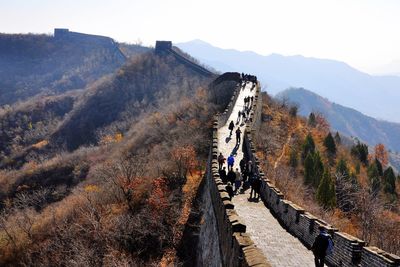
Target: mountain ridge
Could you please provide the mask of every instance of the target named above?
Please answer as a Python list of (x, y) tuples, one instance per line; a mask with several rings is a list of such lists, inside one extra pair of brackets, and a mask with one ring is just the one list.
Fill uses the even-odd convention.
[(252, 52), (218, 48), (205, 42), (195, 41), (194, 45), (190, 42), (175, 44), (180, 48), (219, 71), (236, 71), (254, 73), (264, 85), (268, 86), (268, 92), (273, 95), (291, 87), (304, 87), (339, 104), (353, 108), (373, 117), (390, 121), (400, 122), (400, 118), (397, 116), (398, 110), (396, 99), (400, 99), (400, 77), (394, 76), (374, 76), (360, 71), (343, 62), (330, 59), (322, 59), (300, 56), (286, 56), (275, 54), (265, 56)]

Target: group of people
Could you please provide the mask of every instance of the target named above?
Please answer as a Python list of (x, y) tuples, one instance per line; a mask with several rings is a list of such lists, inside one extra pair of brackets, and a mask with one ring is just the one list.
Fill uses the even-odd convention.
[[(232, 200), (232, 197), (240, 192), (244, 193), (243, 192), (249, 188), (251, 188), (250, 193), (250, 200), (256, 199), (259, 200), (260, 195), (259, 195), (261, 187), (261, 181), (257, 175), (255, 175), (255, 170), (252, 161), (247, 161), (243, 157), (239, 163), (240, 171), (238, 167), (234, 170), (233, 166), (234, 166), (235, 159), (233, 155), (230, 155), (227, 159), (220, 153), (218, 157), (219, 169), (219, 174), (222, 181), (226, 186), (226, 190)], [(225, 162), (227, 160), (228, 172), (226, 171)]]
[[(241, 139), (241, 135), (242, 131), (241, 131), (240, 127), (238, 127), (235, 132), (236, 136), (236, 143), (239, 144), (240, 144)], [(230, 131), (230, 137), (232, 134), (233, 130), (235, 126), (235, 125), (233, 121), (231, 121), (228, 127), (228, 128)]]
[(248, 83), (246, 82), (252, 82), (253, 84), (257, 83), (257, 77), (253, 75), (241, 73), (241, 78), (242, 82)]

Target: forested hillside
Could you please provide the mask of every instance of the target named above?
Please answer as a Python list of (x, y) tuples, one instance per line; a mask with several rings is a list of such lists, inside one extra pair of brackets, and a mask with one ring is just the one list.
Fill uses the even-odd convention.
[(383, 144), (377, 144), (370, 152), (367, 145), (361, 142), (351, 143), (346, 142), (336, 131), (332, 132), (326, 119), (320, 114), (311, 113), (308, 118), (297, 116), (298, 107), (286, 101), (275, 101), (267, 95), (264, 95), (263, 120), (260, 130), (256, 135), (257, 153), (268, 176), (284, 194), (286, 198), (296, 204), (301, 206), (314, 215), (337, 227), (342, 231), (358, 237), (370, 244), (392, 253), (399, 254), (400, 250), (400, 245), (398, 237), (400, 233), (400, 207), (399, 203), (400, 185), (400, 178), (388, 164), (388, 152)]
[[(85, 87), (106, 74), (110, 74), (123, 65), (126, 59), (125, 55), (121, 51), (118, 44), (108, 37), (93, 37), (89, 35), (84, 35), (80, 38), (57, 38), (48, 35), (20, 34), (0, 34), (0, 105), (11, 104), (19, 100), (24, 100), (35, 95), (40, 94), (50, 95), (62, 93), (72, 89), (80, 89)], [(125, 50), (134, 51), (126, 54), (130, 56), (136, 54), (146, 52), (141, 47), (131, 45)]]
[[(30, 101), (14, 106), (0, 113), (0, 123), (8, 128), (2, 132), (2, 170), (0, 170), (1, 205), (0, 229), (2, 241), (0, 247), (0, 264), (47, 266), (55, 262), (60, 265), (109, 266), (138, 266), (181, 261), (174, 255), (180, 244), (183, 230), (191, 208), (191, 203), (201, 179), (208, 154), (212, 117), (218, 110), (222, 110), (230, 99), (230, 91), (225, 89), (225, 82), (220, 80), (210, 85), (214, 78), (204, 77), (168, 56), (156, 56), (151, 52), (137, 57), (128, 62), (113, 75), (105, 77), (93, 84), (88, 89)], [(18, 142), (10, 137), (16, 133), (20, 136)]]

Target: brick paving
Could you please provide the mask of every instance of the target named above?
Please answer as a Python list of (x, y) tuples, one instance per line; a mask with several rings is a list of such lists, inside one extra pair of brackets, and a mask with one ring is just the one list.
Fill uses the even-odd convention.
[[(267, 209), (262, 202), (248, 202), (249, 192), (245, 192), (234, 197), (232, 201), (239, 216), (242, 217), (247, 227), (247, 231), (250, 235), (256, 246), (262, 250), (272, 266), (287, 267), (292, 267), (314, 266), (313, 255), (300, 241), (285, 230)], [(220, 151), (227, 158), (231, 152), (235, 152), (235, 158), (234, 169), (239, 167), (239, 162), (243, 156), (241, 146), (235, 148), (236, 142), (235, 131), (240, 124), (236, 124), (238, 111), (243, 109), (245, 96), (254, 96), (255, 89), (251, 90), (251, 82), (241, 91), (237, 99), (236, 104), (226, 124), (219, 129), (218, 134), (219, 143), (218, 146)], [(230, 140), (228, 126), (232, 119), (235, 123), (235, 128)], [(241, 128), (242, 132), (241, 140), (243, 140), (244, 124)]]

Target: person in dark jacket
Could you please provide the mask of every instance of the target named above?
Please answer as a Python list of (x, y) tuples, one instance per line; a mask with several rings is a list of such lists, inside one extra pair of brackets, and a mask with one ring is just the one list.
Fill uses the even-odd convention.
[(236, 131), (236, 143), (239, 144), (240, 142), (241, 137), (240, 136), (242, 132), (241, 133), (240, 126)]
[(226, 184), (228, 180), (227, 179), (226, 167), (223, 167), (220, 171), (219, 169), (219, 174), (221, 179), (224, 184)]
[(315, 265), (317, 267), (322, 267), (324, 266), (324, 262), (329, 244), (331, 242), (333, 242), (330, 235), (326, 232), (326, 230), (323, 226), (319, 226), (320, 233), (319, 234), (316, 238), (313, 244), (311, 249), (314, 255)]
[(228, 182), (225, 188), (226, 188), (226, 190), (230, 198), (231, 201), (234, 194), (233, 188), (231, 182)]
[(222, 154), (221, 151), (218, 157), (219, 169), (220, 170), (221, 170), (223, 166), (223, 165), (225, 162), (225, 158)]
[(239, 163), (241, 173), (243, 174), (245, 172), (246, 162), (244, 158), (242, 158)]
[(235, 180), (236, 176), (234, 171), (232, 170), (234, 169), (230, 169), (228, 172), (227, 177), (228, 182), (231, 182), (229, 183), (234, 184), (235, 182)]
[(230, 137), (232, 134), (232, 130), (233, 132), (234, 126), (235, 126), (233, 121), (231, 121), (228, 128), (230, 131)]

